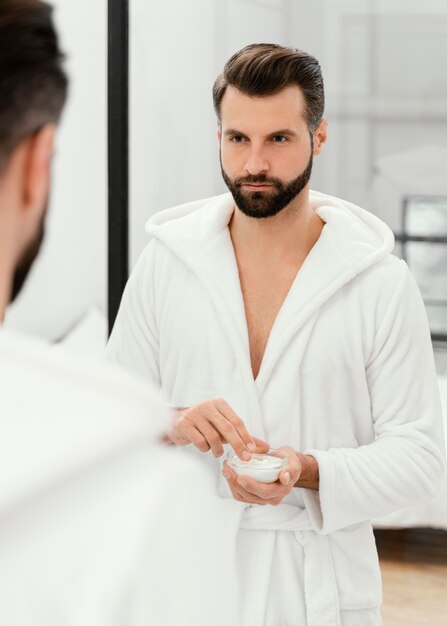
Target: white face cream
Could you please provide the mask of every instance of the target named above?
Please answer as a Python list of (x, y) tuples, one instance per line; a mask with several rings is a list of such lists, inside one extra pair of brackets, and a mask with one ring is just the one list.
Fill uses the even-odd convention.
[(268, 483), (274, 482), (278, 479), (280, 471), (287, 465), (287, 459), (282, 457), (275, 456), (272, 454), (253, 454), (249, 461), (241, 461), (233, 451), (227, 454), (227, 463), (238, 475), (250, 477), (259, 482)]

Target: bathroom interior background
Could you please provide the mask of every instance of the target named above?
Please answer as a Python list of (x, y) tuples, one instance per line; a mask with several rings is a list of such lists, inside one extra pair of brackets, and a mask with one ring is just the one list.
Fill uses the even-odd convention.
[[(144, 0), (130, 0), (130, 265), (132, 269), (147, 240), (143, 225), (152, 214), (166, 207), (226, 191), (219, 170), (215, 120), (210, 88), (230, 54), (251, 42), (274, 42), (304, 49), (316, 56), (321, 64), (325, 81), (329, 138), (323, 155), (315, 160), (312, 188), (350, 200), (380, 216), (397, 234), (447, 238), (447, 75), (444, 68), (447, 55), (447, 3), (443, 0), (304, 0), (168, 0), (149, 3)], [(7, 325), (57, 342), (94, 311), (98, 342), (105, 342), (106, 320), (107, 299), (107, 0), (53, 0), (71, 82), (70, 97), (61, 126), (55, 158), (54, 180), (45, 247), (22, 294), (7, 315)], [(396, 255), (404, 255), (416, 276), (425, 299), (433, 333), (447, 335), (447, 242), (419, 241), (396, 244)], [(439, 368), (446, 367), (441, 343), (436, 343)]]

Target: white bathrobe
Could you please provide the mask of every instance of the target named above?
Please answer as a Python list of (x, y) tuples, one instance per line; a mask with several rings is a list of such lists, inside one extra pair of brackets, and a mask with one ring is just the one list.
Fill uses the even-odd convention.
[[(166, 427), (167, 409), (153, 389), (104, 364), (89, 363), (66, 355), (65, 351), (0, 330), (0, 625), (5, 626), (202, 626), (235, 624), (237, 587), (228, 587), (227, 572), (233, 567), (232, 548), (236, 539), (228, 535), (228, 527), (235, 526), (240, 514), (235, 504), (217, 497), (214, 477), (194, 458), (156, 443), (160, 432)], [(225, 582), (231, 602), (221, 607), (219, 587)]]
[[(429, 329), (421, 296), (405, 263), (391, 255), (394, 243), (392, 232), (375, 216), (349, 203), (312, 191), (311, 204), (326, 225), (297, 275), (272, 329), (258, 376), (253, 380), (244, 305), (228, 225), (234, 205), (229, 194), (184, 205), (158, 213), (147, 224), (151, 238), (128, 283), (108, 350), (110, 358), (143, 375), (162, 388), (174, 406), (190, 406), (216, 396), (224, 397), (245, 422), (251, 434), (266, 439), (272, 447), (287, 445), (317, 457), (320, 474), (320, 491), (296, 488), (280, 507), (242, 506), (236, 553), (240, 599), (240, 626), (369, 626), (380, 624), (381, 582), (377, 553), (370, 520), (432, 497), (441, 481), (444, 463), (442, 424)], [(220, 494), (231, 498), (225, 479), (220, 478)]]

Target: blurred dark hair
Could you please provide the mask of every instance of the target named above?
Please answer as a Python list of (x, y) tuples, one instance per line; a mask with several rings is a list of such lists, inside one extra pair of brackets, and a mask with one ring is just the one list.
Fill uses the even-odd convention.
[(268, 43), (248, 45), (233, 55), (226, 63), (223, 72), (216, 80), (213, 87), (213, 100), (215, 110), (220, 123), (220, 112), (222, 99), (228, 86), (231, 85), (249, 96), (261, 96), (272, 95), (291, 85), (296, 85), (301, 89), (306, 103), (305, 118), (310, 132), (314, 131), (322, 120), (324, 111), (324, 86), (321, 68), (317, 59), (303, 51)]
[(52, 8), (47, 4), (39, 0), (0, 0), (0, 174), (4, 168), (12, 151), (23, 139), (37, 131), (47, 123), (58, 123), (67, 94), (68, 81), (62, 66), (64, 57), (59, 48), (59, 44), (52, 17)]

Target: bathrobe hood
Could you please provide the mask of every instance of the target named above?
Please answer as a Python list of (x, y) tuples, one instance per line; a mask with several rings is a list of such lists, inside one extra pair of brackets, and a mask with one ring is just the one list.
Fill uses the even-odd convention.
[[(342, 286), (356, 275), (377, 263), (390, 254), (394, 246), (394, 235), (386, 224), (369, 212), (353, 204), (332, 196), (310, 190), (311, 206), (326, 224), (318, 243), (327, 246), (327, 252), (331, 253), (330, 264), (321, 268), (320, 279), (317, 289), (312, 290), (321, 295), (321, 291), (324, 286), (331, 292)], [(165, 245), (184, 263), (194, 271), (205, 260), (207, 251), (212, 248), (216, 240), (226, 229), (234, 209), (234, 202), (230, 192), (215, 197), (183, 204), (157, 213), (146, 223), (146, 231)]]

